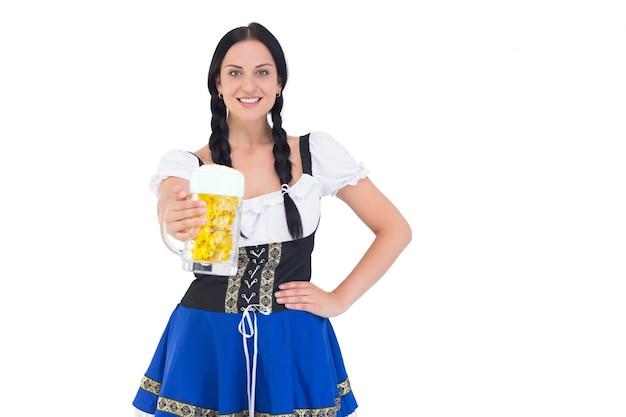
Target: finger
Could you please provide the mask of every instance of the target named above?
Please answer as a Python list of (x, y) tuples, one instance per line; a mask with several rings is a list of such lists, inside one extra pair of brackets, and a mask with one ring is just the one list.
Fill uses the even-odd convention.
[(314, 311), (314, 307), (312, 304), (304, 303), (286, 303), (285, 306), (287, 309), (305, 311), (313, 313)]
[[(195, 219), (202, 218), (206, 220), (206, 217), (201, 217), (207, 214), (207, 210), (204, 204), (192, 204), (185, 208), (180, 210), (178, 214), (181, 219), (189, 219), (193, 218)], [(185, 203), (198, 203), (196, 202), (189, 201)]]
[(163, 218), (167, 223), (178, 222), (190, 218), (200, 217), (206, 215), (207, 211), (205, 203), (197, 201), (185, 200), (183, 201), (170, 203), (166, 209)]
[(171, 221), (167, 221), (167, 232), (179, 240), (183, 241), (196, 236), (199, 232), (199, 228), (207, 224), (208, 220), (206, 217), (186, 217), (179, 220)]
[(307, 281), (290, 281), (281, 284), (277, 287), (281, 290), (294, 289), (302, 288), (306, 288), (310, 286), (310, 283)]
[(181, 228), (178, 230), (186, 231), (203, 226), (208, 223), (208, 219), (205, 217), (190, 217), (182, 220), (180, 223)]
[(280, 304), (313, 304), (313, 299), (310, 295), (298, 293), (294, 294), (278, 294), (276, 297), (277, 302)]
[(312, 293), (305, 288), (294, 288), (290, 289), (282, 289), (274, 294), (276, 298), (285, 299), (294, 299), (297, 297), (309, 297)]
[(169, 205), (171, 210), (176, 211), (181, 211), (191, 209), (202, 208), (206, 209), (206, 203), (201, 200), (175, 200)]
[(172, 234), (173, 237), (182, 242), (184, 242), (192, 239), (196, 237), (200, 230), (199, 228), (193, 228), (191, 229), (186, 229), (186, 231), (182, 231), (176, 232)]

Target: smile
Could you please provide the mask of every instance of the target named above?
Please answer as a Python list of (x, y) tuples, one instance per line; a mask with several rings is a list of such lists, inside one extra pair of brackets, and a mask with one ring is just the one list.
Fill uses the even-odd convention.
[(256, 103), (256, 102), (260, 101), (260, 98), (239, 98), (238, 100), (243, 103), (250, 104)]

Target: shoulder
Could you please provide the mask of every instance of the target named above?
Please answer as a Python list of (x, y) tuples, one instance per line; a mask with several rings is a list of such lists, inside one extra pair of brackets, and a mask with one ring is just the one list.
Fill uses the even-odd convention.
[(180, 149), (172, 149), (163, 154), (159, 161), (157, 173), (162, 176), (179, 176), (183, 178), (188, 178), (193, 170), (200, 165), (199, 156), (192, 152)]
[(197, 156), (193, 153), (185, 150), (179, 149), (171, 149), (163, 154), (158, 162), (162, 165), (165, 164), (167, 165), (172, 164), (183, 164), (189, 162), (197, 161)]
[(348, 149), (333, 136), (325, 131), (312, 131), (309, 135), (309, 148), (313, 158), (329, 159), (333, 160), (344, 161), (348, 163), (352, 163), (353, 159)]
[(309, 135), (309, 143), (312, 148), (320, 148), (327, 149), (330, 151), (335, 151), (339, 150), (343, 151), (347, 151), (345, 147), (341, 142), (328, 132), (324, 131), (312, 131)]
[(191, 152), (178, 149), (173, 149), (168, 151), (160, 158), (156, 173), (150, 177), (150, 181), (149, 185), (151, 190), (158, 196), (161, 183), (167, 178), (172, 177), (177, 177), (185, 179), (189, 179), (193, 171), (199, 164), (198, 157)]

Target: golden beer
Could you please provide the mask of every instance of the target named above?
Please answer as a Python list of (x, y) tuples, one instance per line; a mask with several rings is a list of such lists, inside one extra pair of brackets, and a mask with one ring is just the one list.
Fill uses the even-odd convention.
[(193, 245), (191, 246), (192, 260), (196, 262), (222, 263), (230, 260), (234, 244), (239, 236), (233, 236), (233, 228), (238, 207), (240, 203), (240, 198), (233, 196), (225, 196), (209, 194), (197, 194), (193, 196), (206, 203), (207, 213), (204, 217), (208, 218), (207, 224), (200, 228), (200, 232), (193, 240)]

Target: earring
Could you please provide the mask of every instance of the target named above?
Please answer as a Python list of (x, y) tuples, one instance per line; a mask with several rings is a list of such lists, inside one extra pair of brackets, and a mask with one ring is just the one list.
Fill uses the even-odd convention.
[(218, 98), (222, 100), (223, 100), (223, 94), (219, 93), (218, 94)]
[(278, 98), (282, 95), (281, 94), (280, 92), (276, 94), (276, 98)]

